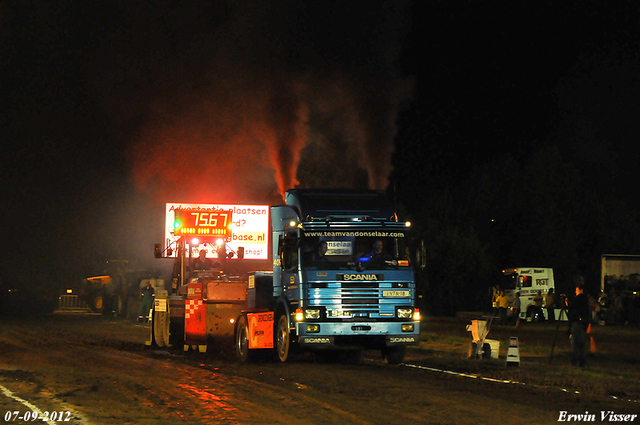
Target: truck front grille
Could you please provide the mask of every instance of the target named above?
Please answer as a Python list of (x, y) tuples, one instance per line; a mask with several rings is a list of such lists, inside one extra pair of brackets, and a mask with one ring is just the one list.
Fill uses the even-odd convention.
[[(387, 317), (395, 315), (395, 305), (410, 305), (411, 303), (407, 299), (389, 298), (382, 298), (383, 287), (377, 282), (311, 282), (305, 286), (307, 305), (312, 306), (323, 306), (329, 310), (339, 310), (351, 313), (355, 317), (362, 317), (362, 315), (369, 317)], [(387, 286), (393, 285), (389, 282)]]

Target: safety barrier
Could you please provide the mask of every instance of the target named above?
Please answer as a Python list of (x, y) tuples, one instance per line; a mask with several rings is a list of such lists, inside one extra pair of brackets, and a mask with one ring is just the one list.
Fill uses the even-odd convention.
[(59, 306), (58, 310), (63, 311), (90, 311), (90, 309), (85, 301), (81, 300), (77, 295), (61, 295), (59, 298)]

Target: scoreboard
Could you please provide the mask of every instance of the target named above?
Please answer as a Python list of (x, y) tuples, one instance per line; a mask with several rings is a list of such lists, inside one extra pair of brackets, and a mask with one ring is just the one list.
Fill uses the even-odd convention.
[(232, 210), (225, 211), (205, 210), (175, 209), (174, 234), (177, 236), (189, 236), (193, 235), (204, 236), (226, 236), (231, 233), (230, 230), (233, 222), (232, 218), (234, 214)]
[[(164, 248), (172, 247), (182, 237), (197, 238), (203, 243), (224, 239), (228, 247), (237, 252), (238, 247), (244, 247), (244, 259), (268, 260), (269, 256), (269, 215), (270, 207), (266, 205), (208, 204), (182, 203), (165, 203), (165, 229)], [(206, 249), (208, 258), (218, 258), (214, 247), (193, 245), (192, 250), (192, 256), (198, 256), (198, 250)], [(174, 251), (170, 256), (175, 257), (178, 251)]]

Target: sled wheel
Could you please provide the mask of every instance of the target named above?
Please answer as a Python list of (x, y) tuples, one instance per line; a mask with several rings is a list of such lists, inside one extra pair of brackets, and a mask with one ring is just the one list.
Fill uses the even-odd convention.
[(249, 346), (249, 334), (248, 325), (247, 321), (246, 316), (242, 316), (238, 319), (236, 327), (235, 338), (236, 356), (238, 360), (242, 362), (246, 362), (251, 359), (250, 351)]
[(157, 310), (153, 316), (153, 322), (154, 336), (156, 343), (159, 347), (166, 347), (169, 343), (169, 316), (168, 312), (159, 312)]

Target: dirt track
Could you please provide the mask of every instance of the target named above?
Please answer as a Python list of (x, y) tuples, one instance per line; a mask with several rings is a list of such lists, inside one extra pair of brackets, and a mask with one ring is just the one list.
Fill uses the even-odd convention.
[[(523, 353), (523, 368), (504, 368), (504, 350), (499, 360), (473, 361), (466, 359), (463, 322), (430, 320), (425, 328), (440, 328), (446, 336), (426, 331), (422, 348), (409, 353), (404, 366), (389, 366), (382, 362), (377, 353), (367, 352), (359, 365), (318, 363), (311, 354), (304, 356), (296, 362), (285, 364), (271, 363), (239, 364), (225, 348), (205, 354), (158, 350), (143, 346), (149, 331), (145, 325), (97, 316), (53, 316), (42, 319), (3, 320), (0, 338), (0, 385), (12, 394), (0, 394), (1, 415), (11, 411), (25, 412), (29, 409), (15, 398), (28, 401), (43, 411), (70, 412), (66, 423), (111, 424), (257, 423), (280, 424), (305, 423), (327, 424), (340, 423), (375, 424), (419, 423), (464, 424), (557, 423), (559, 412), (600, 414), (601, 410), (613, 410), (617, 413), (635, 413), (640, 411), (640, 403), (618, 400), (594, 390), (577, 393), (562, 391), (568, 381), (583, 385), (575, 376), (600, 373), (596, 365), (589, 371), (576, 371), (564, 366), (567, 348), (559, 345), (556, 360), (547, 375), (565, 377), (569, 380), (535, 379), (532, 374), (544, 373), (547, 359)], [(442, 369), (526, 383), (504, 383), (434, 371)], [(514, 330), (494, 328), (492, 336), (502, 338), (501, 332), (510, 335)], [(625, 393), (626, 400), (635, 396), (632, 383)], [(553, 334), (549, 325), (534, 330)]]

